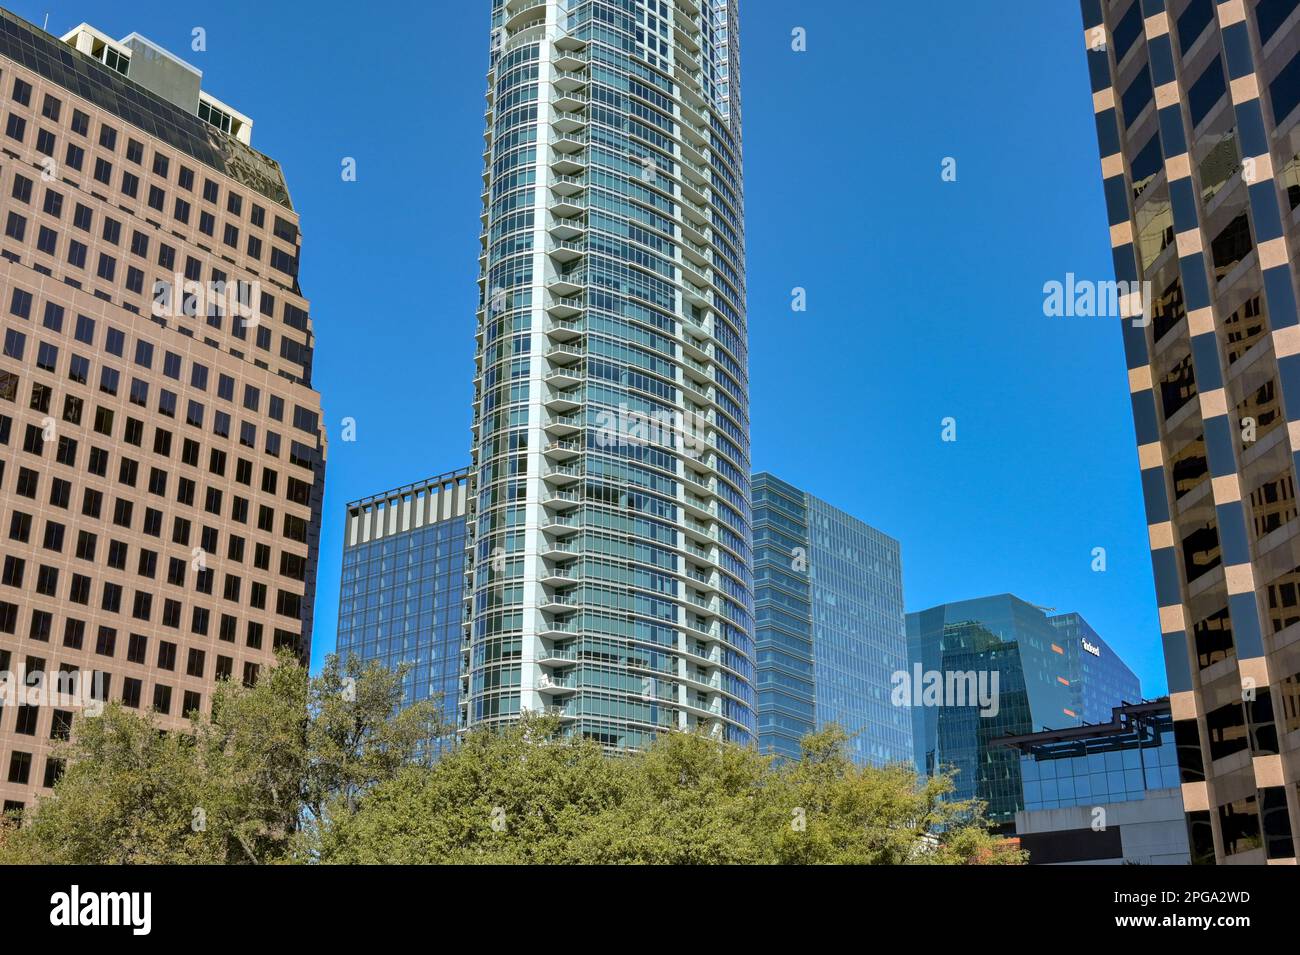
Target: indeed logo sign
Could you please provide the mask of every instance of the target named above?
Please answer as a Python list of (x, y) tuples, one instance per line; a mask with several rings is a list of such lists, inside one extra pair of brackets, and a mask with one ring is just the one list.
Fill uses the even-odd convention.
[(51, 896), (50, 924), (54, 926), (130, 926), (136, 936), (149, 935), (151, 930), (151, 892), (80, 892), (79, 886), (74, 884), (69, 892), (58, 892)]
[(1087, 652), (1094, 656), (1099, 657), (1100, 655), (1100, 651), (1099, 647), (1089, 642), (1085, 637), (1081, 639), (1082, 648)]

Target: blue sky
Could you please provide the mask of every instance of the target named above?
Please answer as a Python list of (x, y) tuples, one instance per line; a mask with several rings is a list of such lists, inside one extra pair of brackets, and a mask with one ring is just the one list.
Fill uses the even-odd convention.
[[(1165, 681), (1119, 328), (1114, 320), (1043, 317), (1043, 284), (1071, 273), (1100, 281), (1112, 278), (1078, 7), (1072, 0), (1003, 0), (994, 7), (961, 0), (900, 4), (834, 0), (741, 0), (753, 461), (901, 540), (907, 608), (1009, 590), (1034, 603), (1081, 612), (1138, 673), (1148, 696), (1165, 691)], [(363, 6), (331, 0), (184, 2), (180, 0), (6, 0), (17, 13), (58, 34), (85, 20), (118, 37), (136, 30), (205, 71), (204, 88), (255, 119), (253, 145), (283, 163), (304, 233), (302, 280), (318, 335), (315, 371), (331, 436), (316, 615), (315, 661), (334, 647), (343, 506), (352, 499), (462, 466), (468, 455), (488, 7), (486, 0)], [(357, 419), (357, 441), (338, 440), (343, 417)], [(807, 312), (791, 311), (793, 288), (807, 289)], [(957, 441), (941, 442), (941, 419), (957, 421)], [(807, 52), (790, 50), (794, 27), (807, 30)], [(344, 157), (356, 158), (357, 182), (339, 176)], [(956, 159), (956, 182), (941, 181), (943, 158)], [(205, 29), (207, 51), (191, 51), (193, 28)], [(1106, 571), (1091, 570), (1096, 547), (1106, 550)]]

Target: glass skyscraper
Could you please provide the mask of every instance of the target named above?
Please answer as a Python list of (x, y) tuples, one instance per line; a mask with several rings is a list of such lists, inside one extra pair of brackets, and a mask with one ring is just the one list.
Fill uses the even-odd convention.
[(469, 726), (516, 719), (523, 711), (555, 712), (568, 732), (597, 740), (611, 750), (644, 747), (663, 730), (695, 728), (743, 744), (754, 740), (753, 616), (738, 27), (735, 4), (713, 0), (494, 0), (486, 115), (480, 287), (472, 443), (471, 580), (465, 627), (464, 723)]
[(1049, 621), (1061, 634), (1059, 645), (1063, 647), (1069, 660), (1073, 693), (1073, 710), (1084, 723), (1102, 724), (1110, 721), (1113, 708), (1121, 703), (1139, 703), (1142, 698), (1139, 678), (1132, 671), (1080, 614), (1069, 612), (1048, 617)]
[(1194, 855), (1239, 863), (1296, 863), (1300, 817), (1300, 543), (1295, 487), (1300, 439), (1300, 321), (1295, 244), (1300, 237), (1300, 13), (1294, 0), (1082, 0), (1082, 24), (1115, 280), (1144, 291), (1130, 296), (1120, 320), (1169, 689)]
[(900, 548), (898, 542), (840, 510), (764, 471), (753, 478), (758, 712), (759, 749), (787, 756), (798, 756), (801, 736), (835, 722), (852, 734), (851, 754), (857, 763), (877, 765), (912, 760), (912, 728), (907, 710), (891, 704), (892, 675), (907, 668), (908, 655), (902, 591)]
[[(996, 673), (996, 706), (983, 707), (971, 697), (924, 702), (914, 689), (911, 711), (917, 771), (930, 776), (947, 767), (956, 770), (954, 799), (980, 798), (988, 804), (988, 819), (1005, 828), (1010, 828), (1023, 800), (1019, 763), (1011, 751), (994, 743), (998, 738), (1081, 725), (1084, 706), (1099, 706), (1109, 691), (1117, 694), (1109, 706), (1134, 701), (1124, 695), (1141, 690), (1116, 677), (1122, 662), (1083, 669), (1078, 655), (1067, 649), (1072, 628), (1081, 635), (1094, 633), (1077, 614), (1064, 615), (1059, 625), (1042, 609), (1008, 593), (941, 605), (906, 616), (911, 672), (909, 686), (921, 682), (924, 674), (937, 674), (946, 686), (958, 675), (971, 674), (983, 680), (991, 691)], [(1101, 685), (1093, 691), (1085, 683), (1100, 674)]]
[(404, 683), (404, 704), (439, 696), (446, 724), (456, 728), (459, 718), (458, 698), (466, 551), (466, 506), (468, 498), (468, 470), (461, 470), (355, 501), (347, 505), (336, 650), (342, 659), (354, 655), (364, 662), (377, 661), (391, 670), (408, 663)]

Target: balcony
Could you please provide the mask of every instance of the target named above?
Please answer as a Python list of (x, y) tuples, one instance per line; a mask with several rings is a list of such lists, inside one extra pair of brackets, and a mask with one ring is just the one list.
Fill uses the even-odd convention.
[(570, 437), (582, 430), (584, 426), (582, 416), (575, 414), (565, 414), (563, 415), (552, 415), (545, 420), (543, 427), (546, 433), (554, 437)]
[(548, 460), (560, 462), (572, 460), (580, 455), (584, 446), (575, 440), (563, 439), (550, 441), (544, 448), (544, 455)]
[(579, 123), (585, 125), (587, 121), (585, 117), (575, 111), (586, 109), (590, 102), (588, 94), (578, 91), (567, 91), (558, 89), (552, 103), (555, 109), (565, 113), (571, 113), (576, 116)]
[(553, 261), (563, 264), (574, 262), (584, 257), (587, 252), (585, 239), (578, 240), (556, 241), (549, 244), (547, 250)]
[(578, 556), (578, 548), (573, 544), (569, 542), (551, 541), (543, 540), (540, 549), (541, 556), (546, 559), (557, 560)]
[(579, 318), (571, 318), (569, 319), (553, 319), (548, 324), (546, 330), (548, 337), (553, 341), (564, 342), (578, 337), (585, 333), (585, 322)]
[(679, 47), (684, 47), (697, 57), (700, 51), (700, 45), (698, 41), (699, 31), (697, 27), (688, 21), (677, 19), (674, 23), (674, 33), (676, 41)]
[(574, 465), (553, 465), (545, 469), (543, 473), (543, 479), (550, 484), (561, 487), (571, 485), (582, 479), (585, 474), (582, 469)]
[(688, 200), (702, 205), (708, 201), (709, 196), (694, 182), (688, 176), (683, 176), (679, 181), (680, 194)]
[(546, 304), (546, 310), (551, 317), (557, 319), (571, 318), (580, 315), (586, 306), (586, 300), (584, 295), (569, 295), (562, 297), (554, 297)]
[(585, 374), (580, 368), (568, 367), (561, 367), (552, 370), (545, 375), (544, 380), (546, 384), (558, 389), (567, 389), (585, 380)]
[(540, 12), (544, 17), (545, 7), (545, 0), (507, 0), (505, 7), (506, 18), (504, 25), (507, 31), (513, 31), (537, 17)]
[(550, 187), (555, 196), (568, 197), (585, 192), (587, 185), (586, 178), (574, 176), (556, 176), (551, 180)]
[(684, 501), (682, 502), (688, 514), (697, 519), (707, 519), (716, 515), (716, 508), (709, 502), (703, 499), (687, 493)]
[[(544, 569), (539, 578), (542, 583), (547, 586), (560, 586), (576, 584), (580, 581), (573, 571), (571, 564), (562, 564)], [(559, 492), (570, 494), (573, 492)]]
[(548, 639), (561, 639), (565, 637), (571, 636), (574, 631), (570, 627), (569, 621), (562, 619), (549, 619), (544, 621), (539, 631), (539, 635)]
[(552, 82), (556, 89), (562, 93), (569, 93), (580, 90), (588, 85), (589, 78), (585, 70), (579, 69), (558, 69), (553, 73)]
[(541, 528), (543, 532), (549, 534), (558, 539), (578, 534), (582, 531), (583, 525), (579, 520), (573, 517), (545, 516)]
[(575, 650), (568, 648), (543, 648), (537, 660), (539, 664), (546, 666), (567, 666), (577, 662), (577, 654)]
[(571, 678), (553, 677), (543, 673), (539, 678), (536, 687), (538, 692), (554, 696), (576, 692), (575, 683)]
[[(572, 154), (584, 149), (590, 139), (586, 131), (576, 130), (565, 132), (561, 131), (551, 138), (549, 144), (557, 153)], [(585, 166), (585, 155), (582, 162)]]
[(551, 121), (552, 128), (560, 135), (552, 143), (559, 142), (571, 134), (580, 132), (587, 127), (587, 119), (583, 114), (565, 109), (558, 109)]
[(685, 116), (680, 116), (678, 124), (684, 137), (702, 152), (706, 148), (709, 141), (708, 131), (698, 127)]
[(586, 216), (577, 216), (570, 218), (553, 217), (548, 226), (548, 233), (557, 240), (572, 240), (584, 235), (587, 229)]
[(587, 351), (585, 344), (581, 340), (576, 339), (552, 346), (544, 352), (549, 361), (558, 365), (572, 365), (586, 357)]
[[(585, 171), (587, 164), (587, 156), (585, 150), (578, 152), (559, 152), (551, 158), (550, 167), (554, 173), (559, 175), (572, 176)], [(569, 145), (573, 140), (563, 140)], [(569, 136), (580, 135), (575, 133)]]
[(681, 82), (678, 87), (684, 95), (687, 101), (691, 102), (697, 109), (704, 109), (708, 105), (698, 83), (685, 82)]
[(570, 609), (576, 605), (575, 599), (564, 593), (553, 592), (542, 596), (540, 606), (544, 612), (555, 613), (560, 613)]
[(558, 390), (547, 395), (543, 400), (544, 407), (550, 412), (563, 414), (581, 408), (583, 399), (581, 389), (570, 391)]
[[(575, 491), (553, 491), (543, 495), (542, 500), (543, 506), (560, 513), (569, 511), (581, 505), (581, 499)], [(548, 571), (543, 574), (544, 579), (548, 574), (559, 575), (559, 568), (553, 571)], [(570, 580), (577, 579), (570, 577), (566, 578)], [(568, 442), (572, 444), (576, 446), (576, 442)]]
[(551, 60), (555, 67), (562, 70), (572, 70), (581, 68), (589, 62), (589, 55), (585, 52), (588, 42), (570, 33), (562, 33), (554, 38), (555, 53)]
[(568, 297), (575, 296), (584, 289), (586, 282), (586, 269), (574, 269), (567, 272), (559, 272), (547, 278), (546, 283), (547, 290), (553, 294), (562, 297)]

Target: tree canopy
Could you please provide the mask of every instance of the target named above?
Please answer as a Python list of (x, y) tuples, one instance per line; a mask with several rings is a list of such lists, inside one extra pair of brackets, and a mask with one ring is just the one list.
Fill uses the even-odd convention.
[(668, 733), (647, 751), (611, 757), (596, 742), (567, 736), (555, 717), (527, 716), (513, 725), (469, 732), (453, 742), (435, 699), (402, 707), (402, 673), (331, 657), (315, 679), (287, 655), (252, 687), (223, 682), (215, 693), (211, 716), (192, 714), (192, 733), (161, 732), (151, 716), (110, 704), (99, 717), (78, 717), (64, 755), (69, 768), (51, 793), (28, 812), (21, 827), (0, 830), (0, 862), (111, 864), (119, 863), (584, 864), (973, 864), (1023, 862), (1023, 854), (988, 831), (977, 802), (952, 799), (951, 777), (919, 778), (909, 766), (859, 767), (848, 757), (848, 736), (835, 726), (805, 738), (799, 760), (782, 760), (696, 734)]

